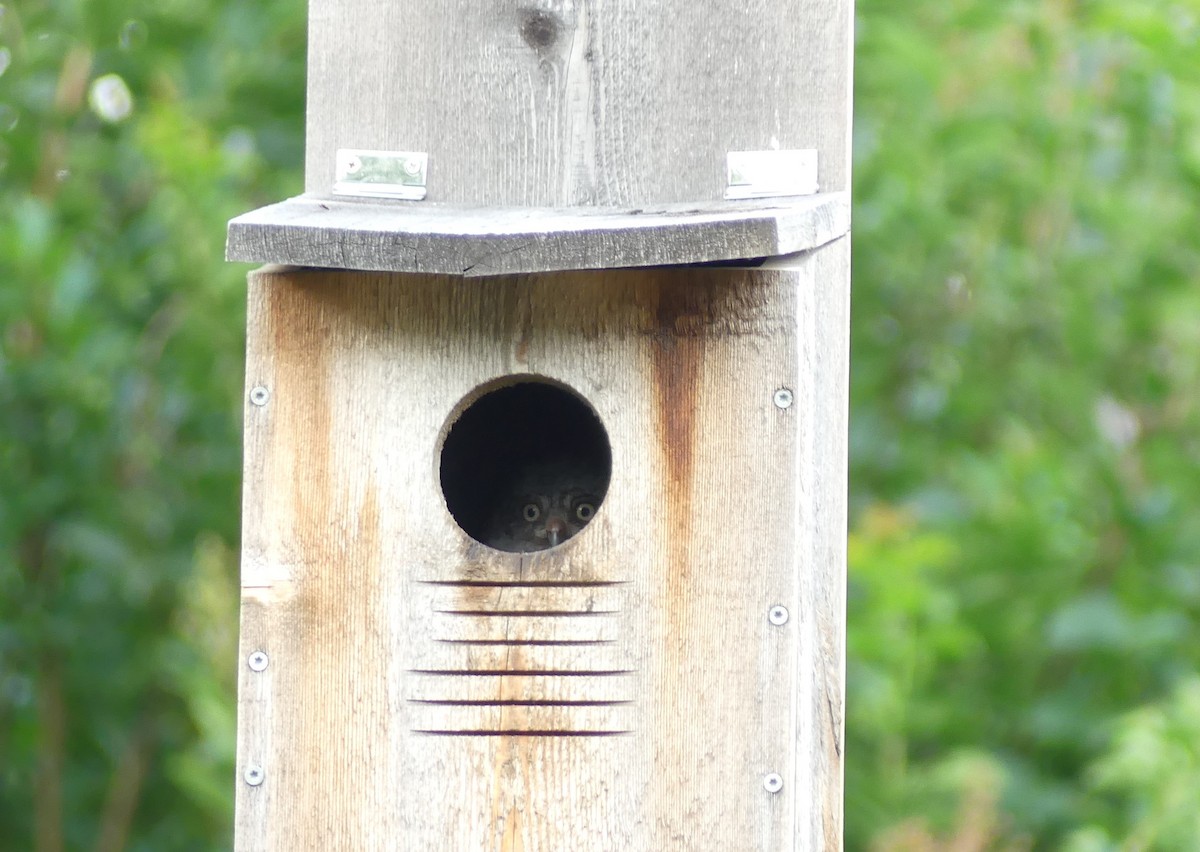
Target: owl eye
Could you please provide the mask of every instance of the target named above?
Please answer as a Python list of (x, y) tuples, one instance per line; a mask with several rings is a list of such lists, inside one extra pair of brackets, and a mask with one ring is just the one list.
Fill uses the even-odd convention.
[(541, 509), (536, 503), (529, 503), (524, 505), (522, 512), (522, 516), (526, 522), (533, 522), (538, 520), (541, 514)]
[(585, 522), (589, 521), (595, 515), (595, 508), (593, 504), (589, 502), (580, 502), (575, 509), (575, 515), (578, 520)]

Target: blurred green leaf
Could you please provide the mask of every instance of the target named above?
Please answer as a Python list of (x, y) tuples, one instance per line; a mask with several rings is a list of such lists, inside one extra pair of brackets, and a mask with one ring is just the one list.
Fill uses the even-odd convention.
[[(1001, 823), (1011, 841), (1032, 837), (1036, 848), (1125, 842), (1136, 821), (1091, 793), (1088, 769), (1108, 747), (1116, 719), (1166, 695), (1198, 671), (1195, 507), (1200, 504), (1200, 409), (1195, 391), (1200, 374), (1200, 258), (1196, 140), (1200, 134), (1200, 4), (1194, 2), (983, 3), (970, 0), (906, 4), (857, 3), (854, 295), (851, 443), (852, 535), (849, 611), (847, 760), (848, 848), (862, 850), (900, 824), (938, 824), (939, 806), (923, 794), (920, 779), (960, 748), (989, 753), (1005, 768)], [(906, 542), (924, 539), (954, 543), (941, 569), (905, 570)], [(879, 506), (907, 519), (901, 539), (876, 541)], [(954, 615), (947, 622), (913, 618), (913, 602)], [(879, 580), (895, 564), (897, 589)]]
[[(245, 270), (222, 261), (225, 220), (238, 213), (297, 192), (302, 148), (305, 10), (302, 3), (258, 5), (224, 0), (181, 4), (76, 1), (0, 5), (0, 125), (0, 192), (0, 560), (0, 847), (34, 849), (45, 826), (60, 822), (68, 848), (93, 848), (102, 826), (128, 839), (122, 849), (228, 849), (231, 828), (237, 541)], [(43, 795), (35, 804), (37, 766), (62, 766), (62, 801)], [(124, 783), (136, 788), (136, 808), (127, 815), (111, 809), (109, 792)], [(287, 135), (295, 144), (260, 152), (259, 134)], [(234, 157), (224, 143), (236, 130), (242, 135)], [(192, 615), (200, 597), (206, 601), (204, 615)], [(258, 103), (241, 100), (250, 87)]]

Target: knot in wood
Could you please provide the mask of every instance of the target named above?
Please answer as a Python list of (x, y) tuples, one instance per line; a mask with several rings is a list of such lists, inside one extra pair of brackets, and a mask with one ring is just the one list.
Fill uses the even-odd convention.
[(558, 17), (546, 10), (527, 8), (522, 11), (521, 35), (527, 44), (536, 50), (543, 50), (553, 45), (558, 39), (562, 26)]

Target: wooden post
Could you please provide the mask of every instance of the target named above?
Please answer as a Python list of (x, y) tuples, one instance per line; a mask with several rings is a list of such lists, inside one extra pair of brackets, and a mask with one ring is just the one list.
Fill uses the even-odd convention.
[[(848, 171), (851, 6), (846, 0), (764, 0), (723, 10), (687, 3), (532, 2), (479, 9), (464, 0), (402, 4), (312, 0), (306, 194), (231, 222), (229, 256), (274, 264), (251, 274), (247, 371), (236, 844), (238, 850), (836, 850), (841, 848), (849, 272)], [(509, 548), (477, 527), (500, 477), (549, 446), (575, 446), (604, 467), (605, 486), (577, 535), (546, 549)]]

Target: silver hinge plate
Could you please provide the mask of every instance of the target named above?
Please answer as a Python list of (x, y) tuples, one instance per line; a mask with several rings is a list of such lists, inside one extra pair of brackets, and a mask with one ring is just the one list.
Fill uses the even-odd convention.
[(727, 187), (725, 191), (725, 199), (742, 199), (815, 194), (818, 190), (818, 170), (817, 151), (813, 149), (795, 149), (789, 150), (740, 151), (727, 153)]
[(423, 200), (427, 195), (426, 184), (428, 165), (428, 154), (424, 152), (405, 152), (351, 149), (338, 149), (336, 156), (336, 179), (332, 190), (335, 195), (361, 196), (407, 200)]

